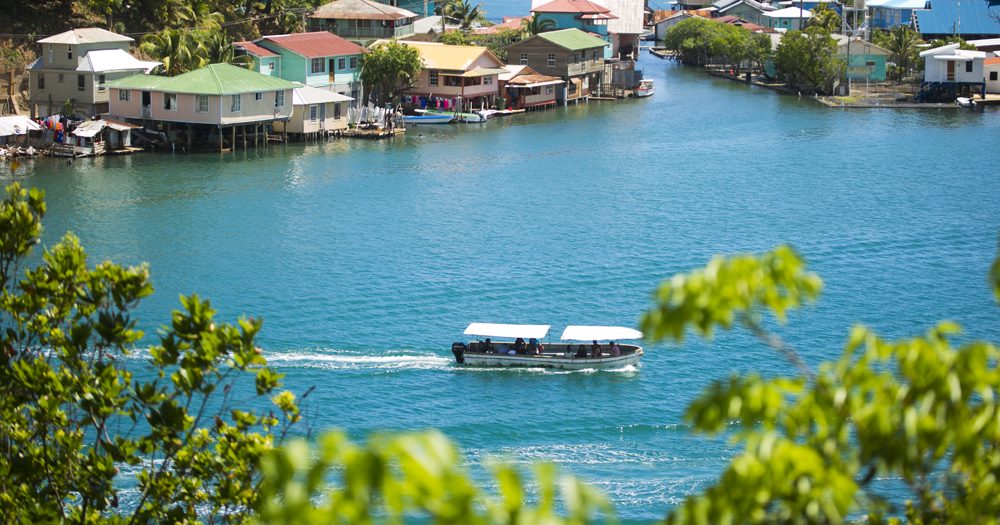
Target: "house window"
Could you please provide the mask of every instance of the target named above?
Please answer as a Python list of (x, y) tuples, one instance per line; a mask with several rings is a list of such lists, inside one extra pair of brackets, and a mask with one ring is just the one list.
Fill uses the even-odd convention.
[(351, 57), (350, 60), (350, 69), (352, 69), (352, 70), (357, 68), (357, 57)]
[(273, 71), (275, 68), (275, 64), (273, 61), (268, 63), (268, 67), (269, 71)]
[(324, 62), (323, 58), (313, 58), (311, 61), (311, 73), (315, 74), (316, 73), (320, 73), (324, 72)]
[(203, 113), (207, 113), (209, 110), (209, 97), (206, 95), (196, 95), (196, 112)]
[(593, 59), (594, 61), (598, 61), (599, 59), (599, 49), (594, 49), (593, 52)]
[(125, 102), (129, 102), (131, 98), (131, 90), (124, 89), (120, 89), (119, 92), (119, 101)]
[(486, 76), (484, 77), (483, 78), (483, 84), (486, 85), (492, 85), (493, 83), (493, 76)]
[(163, 93), (164, 101), (164, 110), (169, 111), (175, 111), (177, 108), (177, 95), (174, 93)]
[(430, 70), (429, 72), (429, 76), (428, 83), (430, 86), (438, 86), (438, 71), (436, 70)]
[(78, 75), (78, 79), (77, 86), (78, 91), (84, 91), (85, 89), (85, 76), (83, 75)]
[(552, 95), (554, 90), (552, 85), (547, 85), (549, 86), (545, 86), (545, 94), (548, 95)]
[(520, 64), (523, 65), (527, 65), (528, 63), (528, 54), (526, 53), (521, 53), (520, 58)]
[(72, 60), (73, 58), (73, 49), (71, 45), (67, 45), (67, 58), (68, 60)]
[(547, 64), (550, 68), (555, 66), (555, 54), (550, 52), (547, 56)]
[(231, 107), (230, 111), (233, 113), (237, 113), (241, 111), (241, 97), (240, 93), (235, 95), (232, 95), (231, 100)]
[(54, 48), (52, 44), (48, 44), (48, 63), (53, 63), (54, 59)]
[(45, 89), (45, 79), (44, 74), (39, 74), (38, 77), (38, 89), (43, 90)]
[(263, 99), (263, 94), (262, 92), (258, 92), (256, 93), (255, 94), (255, 101), (259, 101)]
[(284, 91), (276, 91), (275, 94), (275, 106), (276, 108), (285, 106), (284, 105), (284, 95), (285, 95)]
[(334, 119), (338, 121), (341, 117), (341, 102), (340, 104), (339, 102), (334, 104)]
[(997, 81), (998, 79), (998, 72), (996, 71), (991, 71), (990, 73), (989, 80), (992, 81)]
[(972, 62), (971, 60), (966, 62), (966, 72), (969, 73), (973, 72), (973, 60)]
[(106, 76), (102, 74), (98, 76), (98, 90), (102, 92), (106, 89), (105, 86)]
[(318, 106), (316, 105), (310, 105), (309, 108), (309, 121), (314, 122), (318, 120)]
[(63, 73), (59, 73), (58, 76), (58, 81), (60, 84), (64, 82), (64, 78)]
[(346, 59), (344, 58), (339, 58), (337, 64), (337, 66), (338, 70), (342, 70), (346, 69)]

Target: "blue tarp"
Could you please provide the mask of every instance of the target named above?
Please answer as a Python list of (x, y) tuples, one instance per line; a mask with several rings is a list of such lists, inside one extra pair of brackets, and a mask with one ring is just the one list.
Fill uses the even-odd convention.
[(922, 35), (949, 35), (1000, 36), (1000, 0), (928, 0), (929, 9), (915, 11), (919, 30)]

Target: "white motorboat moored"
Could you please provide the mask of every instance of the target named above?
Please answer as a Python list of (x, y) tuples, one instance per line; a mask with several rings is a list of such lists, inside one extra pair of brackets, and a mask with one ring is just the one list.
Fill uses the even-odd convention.
[(655, 92), (655, 88), (653, 80), (649, 79), (641, 80), (638, 86), (635, 91), (636, 97), (647, 97), (652, 96)]
[[(643, 353), (642, 347), (630, 344), (616, 344), (620, 340), (642, 339), (643, 334), (637, 330), (625, 327), (609, 326), (568, 326), (560, 337), (563, 342), (544, 345), (540, 342), (548, 332), (550, 325), (529, 325), (478, 323), (471, 323), (465, 331), (465, 335), (477, 337), (475, 341), (453, 343), (452, 350), (458, 364), (473, 366), (540, 367), (572, 370), (595, 369), (613, 369), (637, 364)], [(493, 341), (493, 337), (505, 339)]]

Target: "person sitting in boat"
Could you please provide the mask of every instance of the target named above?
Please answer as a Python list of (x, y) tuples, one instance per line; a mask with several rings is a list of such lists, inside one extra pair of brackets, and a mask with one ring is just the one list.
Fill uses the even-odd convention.
[(526, 353), (526, 347), (524, 339), (519, 336), (515, 341), (513, 346), (516, 354), (522, 354)]
[(602, 356), (602, 350), (600, 344), (598, 344), (597, 340), (593, 340), (592, 347), (592, 357), (597, 358), (603, 357)]
[(480, 345), (480, 348), (483, 353), (495, 353), (496, 350), (490, 338), (486, 338), (485, 342)]
[(621, 350), (619, 346), (615, 341), (611, 341), (611, 356), (616, 357), (621, 355)]
[(578, 358), (586, 358), (587, 356), (585, 345), (581, 344), (578, 348), (577, 352), (575, 353), (575, 357)]
[(540, 354), (540, 344), (536, 338), (530, 338), (527, 349), (527, 354), (530, 355), (535, 356)]

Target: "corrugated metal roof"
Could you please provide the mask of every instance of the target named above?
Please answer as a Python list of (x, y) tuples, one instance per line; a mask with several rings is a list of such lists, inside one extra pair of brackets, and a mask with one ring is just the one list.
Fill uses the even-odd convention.
[(806, 9), (802, 9), (799, 7), (787, 7), (779, 10), (761, 13), (764, 16), (774, 18), (796, 18), (800, 17), (800, 8), (801, 10), (801, 18), (809, 18), (812, 16), (812, 12)]
[(131, 42), (135, 39), (99, 28), (78, 28), (54, 35), (37, 41), (37, 43), (47, 44), (51, 43), (56, 44), (79, 44), (109, 42)]
[(951, 0), (928, 0), (929, 9), (915, 11), (918, 29), (921, 34), (940, 35), (982, 35), (987, 36), (1000, 35), (1000, 7), (989, 8), (986, 0), (968, 0), (961, 2), (960, 8), (958, 2)]
[(464, 71), (470, 68), (475, 61), (485, 54), (498, 67), (502, 67), (503, 63), (491, 52), (487, 48), (480, 46), (471, 46), (449, 45), (433, 42), (399, 41), (401, 43), (416, 48), (419, 52), (425, 68), (456, 71)]
[(588, 14), (611, 13), (611, 9), (588, 0), (553, 0), (553, 1), (540, 5), (532, 9), (531, 12), (548, 13), (575, 13)]
[(1000, 64), (1000, 57), (993, 57), (991, 58), (986, 58), (984, 61), (984, 65), (989, 65)]
[(645, 14), (645, 2), (642, 0), (596, 0), (594, 2), (609, 8), (614, 17), (609, 20), (607, 28), (609, 33), (620, 34), (633, 34), (637, 35), (642, 33), (643, 29)]
[(282, 48), (307, 58), (317, 58), (335, 56), (354, 55), (365, 54), (365, 49), (340, 37), (326, 31), (281, 35), (270, 35), (254, 41), (264, 47), (273, 46)]
[(233, 42), (233, 46), (243, 50), (249, 54), (259, 57), (266, 58), (279, 56), (278, 54), (261, 46), (260, 46), (255, 43), (247, 41)]
[(173, 77), (142, 75), (133, 75), (107, 84), (113, 88), (209, 95), (231, 95), (254, 92), (283, 90), (294, 88), (294, 84), (288, 81), (254, 72), (229, 64), (211, 64), (206, 67)]
[(147, 61), (139, 60), (123, 50), (119, 49), (110, 49), (108, 50), (94, 50), (79, 58), (78, 65), (76, 71), (99, 73), (109, 71), (117, 71), (140, 70), (148, 73), (152, 69), (159, 65), (159, 62)]
[(311, 18), (328, 19), (363, 19), (386, 20), (395, 20), (411, 18), (415, 18), (419, 15), (405, 9), (369, 0), (336, 0), (318, 7), (310, 16)]
[(292, 99), (294, 105), (305, 105), (318, 104), (332, 102), (341, 102), (355, 100), (351, 97), (330, 91), (296, 83), (297, 84), (293, 91)]
[(609, 45), (606, 41), (581, 30), (574, 28), (560, 30), (541, 33), (532, 38), (541, 38), (560, 46), (571, 51), (575, 51), (597, 47), (603, 47)]

